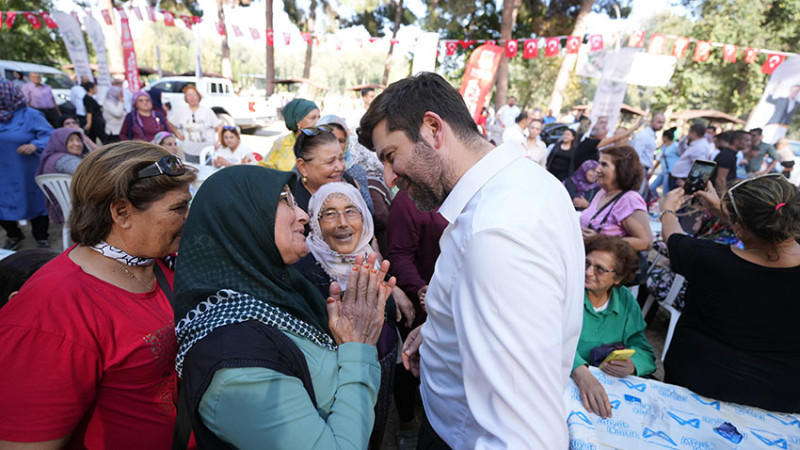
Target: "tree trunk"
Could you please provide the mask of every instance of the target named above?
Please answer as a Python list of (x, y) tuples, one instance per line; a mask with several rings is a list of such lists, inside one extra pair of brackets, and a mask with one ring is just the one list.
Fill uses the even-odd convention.
[(303, 74), (303, 78), (308, 79), (310, 78), (310, 73), (312, 56), (313, 46), (313, 36), (316, 16), (317, 0), (311, 0), (309, 11), (309, 16), (306, 22), (306, 30), (309, 34), (309, 39), (307, 45)]
[(404, 4), (403, 0), (400, 0), (395, 3), (396, 10), (395, 10), (393, 31), (390, 43), (390, 47), (386, 58), (385, 67), (382, 79), (382, 83), (384, 86), (388, 84), (388, 80), (391, 67), (394, 44), (402, 19)]
[(113, 14), (114, 8), (111, 0), (99, 0), (99, 10), (106, 9), (112, 11), (112, 25), (107, 25), (106, 22), (99, 17), (97, 19), (100, 24), (105, 38), (108, 55), (110, 73), (125, 74), (125, 67), (123, 59), (123, 54), (119, 24)]
[[(503, 44), (511, 39), (512, 32), (516, 21), (519, 9), (521, 5), (521, 0), (504, 0), (503, 5), (501, 23), (501, 41)], [(495, 104), (496, 110), (506, 103), (506, 98), (508, 90), (509, 61), (504, 55), (500, 62), (497, 73)]]
[[(221, 68), (222, 76), (231, 79), (233, 78), (230, 57), (230, 48), (228, 42), (228, 36), (226, 31), (222, 36), (221, 51), (222, 60), (221, 61)], [(221, 28), (225, 30), (225, 15), (223, 5), (225, 0), (217, 0), (217, 6), (218, 20)]]
[[(577, 54), (566, 54), (563, 60), (555, 82), (548, 108), (553, 110), (556, 115), (560, 114), (561, 109), (563, 102), (563, 95), (568, 83), (570, 74), (574, 67), (577, 60)], [(578, 36), (582, 38), (585, 32), (585, 20), (592, 8), (595, 0), (581, 0), (581, 7), (576, 18), (574, 27), (571, 35)]]
[[(274, 51), (274, 46), (267, 44), (266, 49), (266, 98), (270, 97), (274, 92), (275, 88), (274, 77), (275, 70)], [(266, 0), (266, 26), (267, 30), (273, 30), (273, 0)]]

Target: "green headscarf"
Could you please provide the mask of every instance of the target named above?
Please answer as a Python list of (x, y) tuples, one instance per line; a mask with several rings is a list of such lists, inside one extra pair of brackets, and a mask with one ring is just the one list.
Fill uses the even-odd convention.
[[(221, 290), (229, 289), (251, 297), (256, 301), (275, 307), (310, 325), (317, 330), (329, 336), (326, 302), (315, 287), (293, 267), (285, 265), (274, 240), (275, 218), (280, 194), (285, 186), (295, 187), (296, 174), (248, 165), (239, 165), (220, 170), (205, 181), (194, 198), (188, 219), (184, 227), (177, 260), (174, 280), (176, 299), (175, 314), (176, 324), (201, 303)], [(248, 306), (242, 306), (230, 323), (249, 320)]]
[(293, 131), (297, 131), (297, 123), (305, 117), (310, 112), (318, 107), (314, 102), (304, 99), (296, 98), (289, 102), (283, 109), (283, 116), (287, 128)]

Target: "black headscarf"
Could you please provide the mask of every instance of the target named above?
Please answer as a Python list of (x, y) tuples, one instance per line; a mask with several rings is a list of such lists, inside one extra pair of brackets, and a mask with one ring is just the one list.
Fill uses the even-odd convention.
[[(315, 287), (293, 267), (285, 265), (275, 242), (275, 218), (280, 194), (286, 185), (294, 187), (296, 174), (255, 166), (241, 165), (227, 168), (216, 173), (205, 181), (195, 197), (182, 236), (175, 270), (176, 324), (209, 297), (225, 289), (238, 292), (287, 313), (329, 336), (326, 302)], [(247, 320), (248, 312), (239, 310), (231, 323)]]

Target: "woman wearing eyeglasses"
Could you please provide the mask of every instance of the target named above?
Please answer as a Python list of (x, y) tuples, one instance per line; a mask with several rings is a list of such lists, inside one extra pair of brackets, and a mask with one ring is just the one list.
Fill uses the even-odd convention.
[(725, 245), (684, 235), (675, 213), (688, 198), (679, 187), (666, 195), (661, 218), (663, 234), (667, 244), (672, 269), (688, 280), (684, 308), (676, 327), (664, 361), (666, 382), (684, 386), (704, 396), (781, 412), (800, 412), (800, 384), (796, 382), (800, 369), (800, 328), (796, 325), (800, 312), (800, 244), (800, 196), (795, 186), (776, 173), (743, 181), (728, 189), (720, 200), (710, 182), (705, 190), (694, 194), (711, 212), (728, 220), (744, 248)]
[(155, 137), (158, 132), (169, 131), (175, 133), (174, 129), (163, 114), (154, 108), (150, 95), (142, 90), (132, 95), (133, 110), (125, 116), (120, 132), (119, 136), (121, 140), (138, 140), (147, 142), (151, 142)]
[(193, 84), (188, 84), (183, 90), (186, 106), (176, 109), (169, 117), (178, 130), (177, 137), (183, 141), (182, 148), (186, 162), (193, 163), (199, 163), (199, 156), (203, 148), (211, 146), (219, 147), (217, 140), (222, 130), (222, 123), (211, 108), (201, 105), (202, 96)]
[(168, 448), (171, 444), (176, 415), (175, 407), (177, 380), (173, 365), (177, 349), (172, 305), (170, 301), (172, 272), (164, 258), (176, 254), (191, 197), (188, 189), (196, 175), (162, 147), (142, 142), (124, 142), (109, 145), (89, 154), (75, 171), (71, 186), (73, 211), (70, 216), (70, 233), (76, 244), (39, 270), (0, 312), (0, 357), (4, 363), (0, 376), (0, 441), (39, 443), (41, 448), (108, 448), (123, 449)]
[(186, 227), (176, 275), (178, 355), (176, 366), (182, 376), (180, 408), (187, 407), (198, 448), (366, 448), (375, 417), (373, 410), (381, 380), (376, 348), (384, 320), (385, 301), (394, 286), (394, 279), (383, 282), (390, 263), (375, 264), (375, 255), (346, 262), (346, 292), (336, 283), (330, 284), (324, 295), (292, 266), (310, 251), (303, 233), (309, 216), (296, 204), (291, 191), (296, 174), (243, 165), (223, 170), (210, 177), (198, 191)]
[[(657, 370), (654, 353), (644, 334), (646, 325), (637, 301), (623, 284), (632, 280), (638, 269), (638, 258), (636, 253), (622, 238), (603, 235), (596, 235), (585, 240), (586, 258), (585, 293), (582, 331), (579, 340), (573, 368), (572, 377), (579, 389), (584, 407), (589, 411), (606, 418), (612, 417), (612, 408), (604, 388), (588, 369), (588, 365), (597, 366), (607, 374), (621, 378), (630, 375), (645, 376)], [(602, 361), (615, 349), (632, 349), (636, 352), (629, 359)]]

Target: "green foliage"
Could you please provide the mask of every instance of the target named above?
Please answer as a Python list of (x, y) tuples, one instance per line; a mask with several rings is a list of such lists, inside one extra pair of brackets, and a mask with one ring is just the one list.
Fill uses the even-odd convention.
[[(69, 61), (66, 49), (56, 30), (49, 30), (42, 21), (42, 28), (35, 30), (22, 15), (18, 15), (11, 30), (6, 27), (5, 22), (0, 30), (0, 53), (4, 59), (58, 66)], [(30, 11), (35, 10), (30, 2), (22, 0), (0, 0), (0, 11)], [(38, 8), (48, 11), (52, 8), (52, 0), (43, 0), (37, 3)]]

